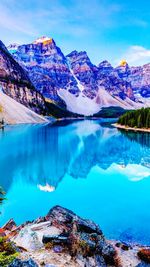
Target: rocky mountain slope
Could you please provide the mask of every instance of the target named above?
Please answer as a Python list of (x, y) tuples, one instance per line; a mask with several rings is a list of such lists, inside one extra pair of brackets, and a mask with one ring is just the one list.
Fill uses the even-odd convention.
[(90, 60), (86, 52), (81, 52), (73, 51), (67, 56), (64, 55), (53, 39), (46, 37), (42, 37), (30, 44), (21, 45), (19, 46), (15, 44), (8, 47), (9, 50), (15, 59), (27, 72), (36, 89), (47, 99), (51, 100), (59, 105), (64, 107), (66, 106), (69, 111), (80, 114), (87, 115), (92, 115), (100, 111), (102, 107), (117, 106), (126, 109), (132, 109), (150, 105), (149, 89), (147, 81), (149, 72), (148, 67), (144, 68), (148, 71), (143, 70), (143, 67), (135, 68), (130, 68), (124, 60), (119, 67), (113, 68), (109, 62), (105, 61), (101, 62), (97, 67)]
[(44, 99), (40, 93), (36, 91), (29, 78), (28, 79), (28, 75), (26, 72), (14, 59), (8, 51), (4, 44), (0, 41), (0, 86), (4, 93), (6, 94), (18, 102), (19, 102), (30, 109), (40, 114), (44, 114), (46, 110), (46, 108)]
[(126, 61), (122, 61), (122, 62), (121, 66), (117, 67), (115, 70), (121, 79), (131, 84), (132, 89), (134, 97), (137, 100), (135, 101), (143, 102), (144, 104), (149, 106), (150, 96), (150, 64), (146, 64), (142, 66), (136, 67), (129, 67), (129, 66)]
[(39, 115), (33, 111), (23, 105), (19, 103), (15, 100), (5, 94), (1, 91), (0, 92), (0, 121), (4, 120), (3, 121), (8, 124), (30, 123), (41, 123), (48, 122), (45, 118)]

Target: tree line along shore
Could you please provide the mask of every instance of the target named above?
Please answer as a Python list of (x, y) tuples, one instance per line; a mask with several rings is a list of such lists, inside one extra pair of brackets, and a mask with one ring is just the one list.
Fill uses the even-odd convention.
[(150, 130), (150, 108), (142, 108), (137, 110), (131, 111), (129, 111), (122, 115), (118, 120), (117, 124), (115, 124), (116, 127), (121, 128), (138, 130), (144, 130), (149, 132)]

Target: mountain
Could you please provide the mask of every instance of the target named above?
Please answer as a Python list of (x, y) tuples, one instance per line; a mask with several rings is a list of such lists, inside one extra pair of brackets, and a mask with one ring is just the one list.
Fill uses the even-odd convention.
[(150, 65), (149, 63), (142, 66), (136, 67), (129, 67), (126, 61), (125, 63), (125, 60), (121, 67), (117, 67), (115, 70), (118, 74), (120, 78), (131, 84), (132, 89), (135, 99), (140, 102), (142, 101), (144, 103), (148, 102), (149, 104), (150, 92)]
[(5, 94), (6, 94), (18, 102), (19, 102), (28, 108), (40, 114), (45, 114), (46, 110), (46, 106), (45, 101), (43, 97), (34, 87), (30, 80), (26, 71), (16, 62), (7, 49), (4, 44), (0, 41), (0, 87)]
[(27, 72), (32, 82), (38, 91), (43, 94), (44, 98), (49, 98), (57, 103), (62, 104), (63, 102), (57, 93), (57, 90), (62, 89), (68, 90), (72, 92), (78, 92), (77, 82), (72, 76), (70, 71), (65, 57), (61, 51), (56, 45), (53, 39), (44, 38), (40, 38), (31, 44), (23, 45), (18, 47), (17, 51), (12, 53), (14, 57), (24, 68)]
[[(116, 68), (115, 69), (109, 66), (109, 69), (105, 61), (99, 65), (100, 69), (99, 70), (99, 80), (100, 84), (102, 83), (110, 93), (112, 95), (118, 97), (123, 100), (125, 100), (128, 98), (133, 101), (135, 101), (135, 98), (131, 84), (132, 83), (125, 79), (125, 78), (130, 70), (130, 69), (127, 63), (124, 63), (124, 66), (122, 63)], [(103, 69), (102, 67), (103, 65)]]
[(131, 69), (131, 73), (129, 77), (130, 80), (133, 88), (134, 94), (135, 92), (136, 97), (140, 99), (141, 97), (144, 98), (146, 99), (144, 100), (148, 100), (149, 97), (150, 99), (150, 64), (145, 64), (144, 66), (136, 67), (132, 67)]
[[(76, 50), (65, 56), (52, 38), (43, 37), (36, 40), (32, 43), (19, 46), (15, 44), (8, 47), (14, 58), (24, 69), (28, 74), (31, 81), (37, 90), (44, 96), (45, 100), (52, 103), (73, 113), (82, 114), (88, 116), (98, 113), (103, 107), (120, 107), (124, 109), (136, 109), (141, 107), (150, 105), (149, 91), (149, 87), (146, 87), (146, 84), (143, 85), (143, 76), (146, 73), (140, 68), (130, 68), (128, 64), (123, 60), (118, 68), (113, 68), (109, 62), (105, 61), (101, 62), (98, 66), (93, 65), (85, 51), (77, 52)], [(140, 80), (137, 87), (137, 80)], [(145, 82), (149, 78), (144, 78)], [(147, 77), (149, 72), (147, 69)], [(141, 75), (139, 79), (139, 73)]]
[(0, 91), (0, 121), (3, 120), (4, 120), (5, 123), (10, 124), (29, 123), (41, 123), (48, 122), (45, 118), (39, 115), (33, 111), (23, 105), (19, 103), (15, 100)]

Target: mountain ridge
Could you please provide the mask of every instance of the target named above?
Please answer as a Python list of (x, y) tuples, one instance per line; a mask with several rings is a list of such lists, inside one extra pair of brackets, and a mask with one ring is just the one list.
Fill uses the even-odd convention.
[(150, 67), (147, 65), (147, 75), (142, 69), (142, 67), (130, 67), (124, 59), (118, 67), (113, 68), (109, 62), (105, 60), (97, 66), (93, 64), (85, 51), (78, 52), (75, 50), (65, 56), (61, 50), (56, 44), (53, 38), (43, 37), (36, 40), (32, 44), (16, 45), (15, 50), (12, 45), (8, 47), (14, 58), (24, 69), (28, 74), (31, 81), (35, 87), (44, 97), (54, 101), (61, 107), (65, 108), (71, 112), (88, 116), (98, 112), (104, 107), (117, 106), (126, 109), (135, 109), (150, 105), (150, 81), (147, 85), (147, 80), (150, 80)]

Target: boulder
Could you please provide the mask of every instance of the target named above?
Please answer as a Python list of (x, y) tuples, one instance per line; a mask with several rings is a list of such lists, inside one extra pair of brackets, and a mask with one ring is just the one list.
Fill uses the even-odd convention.
[(38, 265), (31, 259), (30, 259), (23, 261), (20, 259), (16, 259), (7, 267), (38, 267)]
[(75, 223), (77, 228), (77, 231), (80, 232), (85, 232), (90, 234), (92, 233), (96, 233), (100, 235), (102, 235), (102, 232), (98, 225), (93, 222), (89, 220), (83, 219), (78, 216), (70, 210), (59, 206), (56, 206), (52, 208), (47, 215), (47, 218), (51, 221), (52, 225), (56, 225), (59, 227), (63, 227), (63, 228), (68, 230), (72, 229), (73, 223)]
[(60, 226), (64, 224), (68, 226), (68, 225), (72, 224), (73, 220), (77, 217), (75, 213), (74, 214), (71, 210), (58, 206), (53, 207), (48, 213), (47, 216), (52, 223), (53, 224), (55, 224), (57, 221), (58, 226), (59, 224)]
[(15, 242), (17, 246), (22, 247), (26, 250), (30, 251), (34, 251), (39, 249), (43, 247), (43, 245), (36, 231), (32, 231), (28, 226), (25, 226), (14, 239), (14, 243)]
[(46, 244), (50, 242), (52, 242), (54, 244), (67, 244), (68, 242), (68, 236), (62, 235), (43, 235), (42, 241), (45, 245)]
[(80, 263), (79, 267), (80, 266), (92, 267), (99, 266), (104, 267), (110, 264), (110, 265), (114, 266), (116, 254), (116, 252), (113, 246), (107, 243), (101, 230), (98, 225), (93, 222), (89, 220), (83, 219), (71, 211), (60, 206), (56, 206), (52, 208), (44, 219), (42, 217), (31, 223), (24, 225), (19, 232), (13, 239), (17, 246), (22, 247), (23, 245), (23, 251), (29, 251), (33, 253), (34, 251), (38, 251), (42, 248), (47, 250), (47, 254), (50, 251), (56, 253), (64, 253), (66, 252), (72, 257)]
[[(116, 252), (112, 245), (107, 244), (102, 232), (98, 225), (93, 222), (89, 220), (83, 219), (76, 215), (76, 214), (69, 210), (59, 206), (56, 206), (50, 210), (47, 217), (53, 226), (63, 229), (62, 234), (58, 235), (44, 235), (42, 240), (44, 244), (49, 243), (53, 245), (58, 245), (67, 246), (68, 249), (71, 255), (75, 257), (80, 254), (84, 257), (88, 257), (93, 258), (98, 262), (98, 261), (110, 264), (114, 264), (114, 259)], [(86, 262), (86, 266), (92, 266), (88, 264)], [(97, 255), (95, 259), (95, 255)]]
[(78, 231), (89, 233), (96, 233), (101, 235), (102, 233), (103, 232), (99, 229), (98, 225), (97, 225), (93, 222), (89, 220), (85, 220), (80, 218), (77, 218), (77, 225)]

